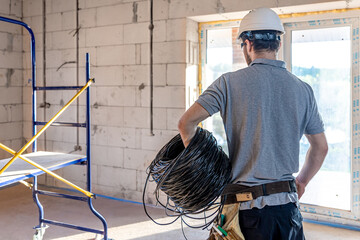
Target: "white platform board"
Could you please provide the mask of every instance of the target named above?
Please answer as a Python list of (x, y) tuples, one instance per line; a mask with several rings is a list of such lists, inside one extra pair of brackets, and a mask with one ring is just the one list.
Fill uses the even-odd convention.
[[(68, 154), (64, 153), (50, 152), (36, 152), (34, 153), (24, 154), (24, 156), (40, 165), (45, 168), (49, 170), (54, 170), (62, 168), (66, 166), (84, 162), (86, 161), (86, 156), (82, 155)], [(44, 174), (44, 172), (33, 166), (18, 157), (9, 167), (4, 173), (0, 175), (0, 188), (17, 182), (23, 180), (39, 175)], [(7, 164), (11, 158), (5, 159), (0, 159), (0, 169)]]

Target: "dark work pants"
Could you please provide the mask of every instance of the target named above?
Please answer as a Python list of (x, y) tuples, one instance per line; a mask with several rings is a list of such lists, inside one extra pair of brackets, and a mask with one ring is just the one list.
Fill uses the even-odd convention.
[(261, 209), (254, 208), (249, 210), (243, 210), (239, 211), (239, 221), (242, 233), (243, 233), (246, 240), (304, 240), (305, 238), (303, 233), (302, 218), (300, 211), (294, 203), (288, 203), (288, 204), (276, 206), (266, 206)]

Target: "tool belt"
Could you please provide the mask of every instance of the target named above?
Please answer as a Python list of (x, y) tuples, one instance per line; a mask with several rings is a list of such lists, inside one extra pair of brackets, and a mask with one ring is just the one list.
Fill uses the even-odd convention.
[(276, 182), (260, 185), (250, 187), (237, 184), (227, 184), (222, 194), (222, 198), (225, 198), (225, 205), (253, 200), (261, 196), (266, 196), (272, 194), (280, 193), (285, 192), (297, 192), (295, 180), (287, 181)]
[(240, 228), (238, 215), (239, 211), (240, 202), (250, 201), (262, 196), (284, 192), (297, 192), (295, 180), (287, 181), (276, 182), (250, 187), (237, 184), (227, 184), (222, 194), (222, 198), (224, 201), (224, 205), (223, 209), (221, 213), (219, 213), (218, 219), (214, 221), (208, 240), (245, 240)]

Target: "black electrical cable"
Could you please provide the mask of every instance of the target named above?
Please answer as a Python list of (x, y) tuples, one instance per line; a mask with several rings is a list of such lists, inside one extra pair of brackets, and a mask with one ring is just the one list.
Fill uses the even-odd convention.
[[(152, 221), (160, 225), (168, 225), (173, 223), (180, 218), (182, 223), (191, 228), (206, 228), (212, 224), (223, 204), (219, 202), (219, 198), (226, 185), (230, 182), (231, 174), (231, 165), (227, 156), (217, 144), (216, 140), (210, 132), (201, 128), (198, 128), (195, 135), (188, 146), (185, 148), (179, 134), (169, 141), (158, 153), (155, 158), (147, 169), (148, 173), (143, 192), (143, 204), (145, 212)], [(154, 193), (157, 204), (163, 207), (167, 216), (176, 218), (168, 223), (159, 223), (150, 216), (147, 211), (145, 201), (145, 196), (147, 185), (149, 181), (155, 182), (157, 185)], [(185, 217), (189, 219), (198, 220), (205, 220), (204, 224), (198, 226), (194, 226), (185, 221)], [(160, 191), (166, 194), (167, 198), (166, 204), (160, 201)], [(193, 216), (204, 212), (204, 217)], [(205, 214), (205, 212), (210, 212), (210, 214)]]

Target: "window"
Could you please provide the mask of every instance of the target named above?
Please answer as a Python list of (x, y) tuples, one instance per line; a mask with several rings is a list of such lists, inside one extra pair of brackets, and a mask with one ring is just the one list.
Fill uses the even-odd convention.
[[(306, 193), (300, 202), (339, 209), (350, 210), (350, 109), (351, 55), (350, 26), (334, 27), (299, 30), (295, 30), (291, 31), (291, 72), (312, 86), (318, 105), (319, 110), (325, 124), (325, 132), (329, 147), (328, 154), (321, 169), (307, 187)], [(310, 146), (305, 136), (300, 140), (300, 169), (304, 162), (307, 150)]]

